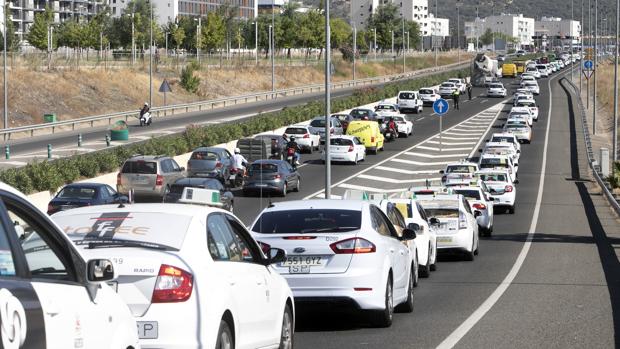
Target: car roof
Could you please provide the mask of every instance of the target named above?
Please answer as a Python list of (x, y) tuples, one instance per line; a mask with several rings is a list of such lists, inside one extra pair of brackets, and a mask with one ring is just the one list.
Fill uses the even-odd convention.
[(220, 209), (204, 205), (179, 204), (175, 203), (168, 203), (164, 204), (160, 203), (142, 203), (138, 204), (124, 204), (122, 208), (118, 205), (102, 205), (81, 207), (59, 212), (53, 215), (56, 217), (69, 216), (77, 214), (100, 213), (112, 211), (118, 213), (122, 212), (127, 213), (135, 212), (138, 213), (153, 213), (170, 214), (194, 217), (205, 217), (206, 214), (213, 212), (228, 212)]
[(200, 147), (195, 149), (194, 148), (193, 152), (200, 151), (207, 151), (216, 152), (220, 152), (227, 149), (220, 147)]
[(481, 153), (481, 159), (484, 158), (498, 158), (502, 159), (505, 158), (509, 158), (509, 155), (493, 154), (488, 154), (483, 153), (482, 155)]
[(358, 137), (351, 135), (347, 135), (343, 134), (341, 135), (332, 135), (330, 136), (330, 140), (333, 139), (337, 139), (339, 138), (344, 139), (348, 139), (352, 140)]
[(105, 187), (108, 185), (106, 184), (100, 183), (86, 182), (83, 182), (79, 183), (71, 183), (66, 185), (62, 187), (62, 189), (67, 188), (98, 188)]
[(477, 173), (501, 173), (507, 175), (509, 174), (508, 170), (503, 168), (483, 168), (476, 172)]
[(450, 166), (465, 165), (472, 165), (476, 166), (479, 164), (469, 161), (463, 161), (459, 162), (448, 163), (446, 166), (446, 167)]
[(168, 156), (162, 155), (135, 155), (125, 161), (153, 161), (165, 158), (169, 158)]
[(254, 161), (253, 160), (252, 164), (258, 164), (256, 163), (267, 164), (273, 164), (277, 165), (281, 164), (285, 162), (284, 160), (268, 159), (262, 159)]
[(359, 200), (321, 199), (314, 199), (312, 200), (297, 200), (282, 202), (275, 202), (269, 205), (265, 210), (272, 211), (282, 211), (308, 209), (330, 209), (353, 210), (361, 210), (366, 206), (370, 204), (366, 201)]

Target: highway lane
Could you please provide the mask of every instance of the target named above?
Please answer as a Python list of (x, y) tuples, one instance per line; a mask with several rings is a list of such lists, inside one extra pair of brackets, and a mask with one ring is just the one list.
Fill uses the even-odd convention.
[[(517, 208), (515, 215), (500, 215), (496, 216), (494, 236), (481, 240), (480, 253), (475, 262), (464, 262), (445, 256), (438, 265), (438, 270), (428, 279), (422, 280), (416, 291), (416, 309), (413, 314), (397, 314), (393, 326), (388, 329), (369, 328), (362, 317), (321, 311), (315, 312), (302, 311), (298, 314), (297, 343), (298, 348), (355, 348), (361, 346), (390, 348), (415, 347), (435, 347), (456, 328), (492, 293), (511, 268), (523, 245), (523, 239), (511, 238), (528, 230), (534, 209), (542, 160), (543, 138), (549, 104), (549, 93), (543, 79), (541, 83), (541, 95), (537, 97), (540, 110), (539, 122), (534, 126), (534, 138), (532, 144), (523, 146), (523, 152), (520, 162)], [(433, 119), (426, 124), (424, 119), (416, 124), (417, 136), (405, 141), (401, 140), (387, 145), (387, 151), (370, 160), (365, 166), (370, 166), (410, 147), (437, 132), (437, 122)], [(303, 193), (290, 195), (287, 199), (300, 199), (317, 187), (319, 191), (323, 186), (323, 166), (309, 165), (301, 169), (304, 180)], [(479, 97), (475, 102), (464, 103), (461, 112), (446, 117), (447, 128), (491, 106), (488, 100)], [(237, 199), (236, 212), (245, 222), (249, 222), (260, 209), (261, 205), (258, 198)], [(333, 183), (351, 176), (362, 169), (349, 166), (334, 171)], [(497, 119), (493, 133), (505, 119), (505, 113)], [(266, 205), (268, 201), (263, 199), (262, 205)], [(504, 112), (510, 109), (506, 105)]]

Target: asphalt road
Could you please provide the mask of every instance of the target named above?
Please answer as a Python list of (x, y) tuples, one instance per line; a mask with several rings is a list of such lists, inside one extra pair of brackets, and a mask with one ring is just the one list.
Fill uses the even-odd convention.
[[(618, 343), (614, 341), (614, 321), (618, 322), (618, 258), (606, 252), (613, 250), (597, 217), (587, 191), (583, 190), (584, 163), (576, 143), (582, 137), (571, 108), (571, 100), (560, 84), (561, 75), (557, 75), (540, 81), (539, 120), (534, 126), (532, 144), (522, 146), (515, 215), (501, 214), (496, 215), (493, 237), (481, 238), (480, 253), (474, 262), (465, 262), (446, 256), (441, 258), (436, 272), (428, 279), (422, 279), (415, 293), (415, 311), (411, 314), (396, 314), (393, 326), (387, 329), (374, 329), (367, 324), (365, 318), (355, 313), (335, 313), (329, 309), (302, 310), (297, 315), (296, 348), (424, 348), (457, 346), (470, 348), (531, 347), (612, 347)], [(337, 195), (348, 187), (379, 188), (386, 191), (407, 185), (395, 178), (411, 180), (436, 176), (431, 173), (444, 165), (437, 164), (440, 153), (428, 146), (438, 131), (438, 119), (427, 109), (423, 114), (411, 116), (415, 129), (413, 137), (386, 144), (386, 152), (369, 156), (366, 162), (359, 165), (334, 165), (332, 172), (333, 193)], [(504, 121), (509, 105), (499, 106), (499, 115), (493, 108), (499, 101), (480, 96), (469, 102), (461, 101), (461, 111), (450, 111), (444, 119), (444, 129), (455, 126), (456, 134), (471, 126), (473, 139), (483, 140), (487, 129), (474, 128), (482, 120), (489, 120), (489, 132), (495, 132)], [(305, 165), (300, 168), (303, 189), (301, 193), (290, 193), (285, 200), (302, 199), (319, 195), (324, 187), (324, 166), (317, 162), (315, 156), (304, 155)], [(270, 200), (279, 201), (284, 198), (236, 197), (235, 214), (249, 224)], [(452, 140), (465, 153), (475, 154), (479, 144), (463, 136)], [(401, 174), (366, 175), (390, 166), (399, 167)], [(430, 172), (416, 174), (411, 168)], [(476, 88), (475, 96), (483, 92)]]

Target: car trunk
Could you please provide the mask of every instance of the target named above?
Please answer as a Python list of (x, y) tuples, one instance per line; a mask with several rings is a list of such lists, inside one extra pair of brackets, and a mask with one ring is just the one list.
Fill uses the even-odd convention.
[(188, 169), (193, 173), (202, 173), (200, 172), (208, 173), (214, 171), (222, 165), (220, 161), (218, 156), (214, 153), (210, 152), (194, 152), (191, 157), (188, 161)]
[(490, 195), (503, 195), (505, 191), (505, 188), (507, 184), (506, 182), (492, 181), (484, 181), (485, 184), (489, 190)]
[(157, 162), (151, 161), (130, 161), (125, 163), (121, 172), (121, 185), (125, 187), (139, 189), (152, 189), (156, 186), (157, 174)]
[(271, 180), (275, 179), (279, 174), (278, 170), (277, 165), (273, 164), (252, 164), (249, 170), (248, 176), (252, 180)]
[(330, 152), (334, 154), (345, 154), (349, 152), (353, 152), (353, 144), (351, 140), (345, 139), (335, 139), (330, 142)]
[(264, 249), (267, 245), (271, 247), (280, 248), (286, 251), (287, 255), (287, 260), (274, 266), (277, 271), (281, 274), (328, 274), (345, 273), (349, 267), (353, 254), (337, 254), (331, 249), (330, 245), (338, 241), (355, 238), (360, 231), (357, 230), (345, 233), (295, 234), (258, 234), (254, 236)]
[(64, 199), (55, 199), (50, 202), (50, 205), (54, 207), (58, 211), (67, 210), (78, 207), (89, 206), (91, 203), (92, 199), (81, 199), (77, 198), (71, 199)]

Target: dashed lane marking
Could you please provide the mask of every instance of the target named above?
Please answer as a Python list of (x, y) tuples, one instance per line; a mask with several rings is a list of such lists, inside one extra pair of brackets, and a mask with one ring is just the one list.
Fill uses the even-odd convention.
[[(370, 175), (362, 174), (357, 177), (357, 178), (366, 179), (375, 181), (379, 182), (383, 182), (396, 184), (407, 183), (413, 183), (426, 182), (427, 178), (419, 179), (405, 179), (403, 180), (384, 177)], [(435, 180), (439, 180), (442, 178), (428, 178), (428, 180), (432, 181)]]
[(393, 172), (404, 174), (412, 175), (425, 174), (436, 174), (439, 172), (435, 170), (409, 170), (391, 167), (382, 166), (378, 166), (374, 169), (379, 170)]
[[(460, 158), (458, 157), (468, 156), (468, 154), (464, 154), (460, 153), (456, 154), (436, 154), (438, 155), (432, 154), (428, 154), (412, 152), (405, 152), (404, 154), (408, 155), (413, 156), (428, 158), (450, 158), (455, 157)], [(447, 149), (442, 150), (447, 152)]]

